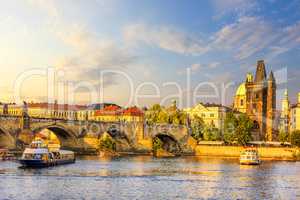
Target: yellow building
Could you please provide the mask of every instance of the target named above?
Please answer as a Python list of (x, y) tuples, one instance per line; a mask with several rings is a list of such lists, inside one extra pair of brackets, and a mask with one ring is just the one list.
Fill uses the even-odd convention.
[(8, 115), (13, 116), (22, 116), (23, 109), (22, 106), (17, 105), (13, 104), (11, 104), (7, 106), (7, 109)]
[(292, 132), (296, 130), (300, 130), (300, 92), (298, 95), (298, 100), (297, 104), (293, 105), (290, 110), (290, 131)]
[[(234, 102), (233, 109), (237, 111), (242, 113), (246, 113), (247, 111), (247, 98), (246, 100), (247, 94), (246, 83), (244, 82), (239, 86), (237, 90), (234, 98)], [(253, 80), (253, 75), (249, 73), (248, 73), (246, 78), (246, 82), (252, 82)]]
[(93, 120), (97, 121), (112, 122), (143, 122), (144, 118), (144, 114), (139, 108), (135, 107), (127, 108), (128, 109), (123, 109), (119, 106), (115, 105), (110, 105), (112, 106), (108, 106), (100, 110), (95, 111), (95, 115)]
[(120, 116), (122, 112), (122, 108), (116, 105), (112, 105), (110, 106), (104, 107), (103, 109), (97, 110), (96, 109), (95, 114), (93, 120), (97, 121), (112, 122), (116, 122), (120, 121)]
[(183, 110), (189, 115), (191, 119), (195, 116), (201, 117), (205, 123), (205, 124), (210, 125), (212, 125), (217, 128), (221, 128), (223, 125), (224, 121), (226, 117), (226, 113), (227, 113), (229, 109), (226, 107), (221, 105), (213, 104), (207, 104), (199, 103), (199, 104), (192, 108), (188, 108)]
[(246, 113), (246, 88), (245, 83), (244, 83), (240, 85), (237, 90), (234, 100), (234, 104), (233, 108), (237, 111), (241, 112), (242, 113)]
[(143, 122), (144, 120), (144, 115), (143, 111), (136, 107), (132, 107), (130, 108), (126, 108), (128, 109), (123, 110), (122, 115), (120, 117), (120, 121), (131, 122)]

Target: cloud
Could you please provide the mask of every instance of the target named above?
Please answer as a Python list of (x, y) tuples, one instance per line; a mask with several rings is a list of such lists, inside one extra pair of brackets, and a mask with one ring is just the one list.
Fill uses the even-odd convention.
[(59, 12), (59, 7), (56, 3), (58, 2), (54, 0), (43, 1), (45, 0), (25, 0), (25, 2), (29, 5), (33, 7), (41, 10), (45, 12), (51, 17), (59, 17), (60, 13)]
[(287, 27), (283, 29), (284, 38), (283, 36), (279, 43), (282, 45), (289, 45), (293, 46), (298, 45), (300, 44), (300, 21), (299, 21), (293, 25)]
[(222, 63), (216, 62), (211, 62), (213, 63), (205, 64), (195, 63), (186, 68), (182, 70), (178, 70), (177, 73), (178, 75), (182, 75), (186, 74), (188, 69), (189, 69), (191, 74), (194, 74), (200, 71), (200, 70), (209, 69), (213, 69), (219, 66)]
[(242, 16), (258, 8), (258, 4), (256, 0), (212, 0), (212, 3), (216, 13), (216, 16), (213, 18), (219, 18), (225, 15), (230, 14), (237, 14), (238, 16)]
[[(226, 54), (238, 60), (243, 60), (255, 55), (258, 54), (269, 57), (277, 56), (288, 51), (296, 46), (300, 44), (300, 22), (299, 22), (292, 26), (279, 30), (272, 24), (259, 17), (251, 17), (241, 16), (233, 23), (225, 25), (217, 31), (209, 38), (203, 39), (163, 25), (161, 26), (154, 26), (142, 24), (134, 24), (126, 26), (123, 30), (123, 37), (126, 43), (130, 46), (137, 46), (143, 44), (184, 55), (192, 55), (197, 56), (209, 53), (213, 53), (226, 52)], [(211, 63), (210, 67), (212, 68), (216, 67), (221, 63)]]
[(212, 45), (214, 49), (225, 50), (230, 51), (234, 54), (236, 59), (244, 59), (249, 57), (256, 53), (260, 52), (277, 40), (280, 35), (275, 31), (271, 25), (256, 17), (241, 17), (237, 22), (225, 26), (214, 35)]
[(156, 46), (162, 49), (180, 54), (193, 55), (199, 55), (204, 53), (208, 51), (207, 47), (203, 41), (196, 37), (177, 30), (173, 28), (165, 26), (151, 26), (143, 24), (134, 24), (125, 27), (123, 31), (123, 36), (125, 40), (130, 44), (136, 44), (141, 42), (151, 46)]
[[(114, 41), (110, 39), (99, 38), (94, 34), (92, 32), (86, 31), (87, 29), (83, 27), (79, 26), (74, 26), (60, 31), (56, 31), (56, 35), (63, 43), (71, 48), (73, 53), (65, 56), (59, 59), (54, 65), (61, 69), (65, 70), (68, 75), (69, 79), (80, 80), (87, 80), (91, 82), (95, 82), (95, 84), (99, 84), (99, 79), (101, 70), (113, 69), (116, 70), (126, 70), (129, 66), (131, 64), (137, 60), (137, 57), (129, 53), (128, 49), (121, 45), (119, 45)], [(117, 77), (113, 75), (110, 79), (114, 81), (106, 81), (102, 82), (106, 86), (118, 84)]]

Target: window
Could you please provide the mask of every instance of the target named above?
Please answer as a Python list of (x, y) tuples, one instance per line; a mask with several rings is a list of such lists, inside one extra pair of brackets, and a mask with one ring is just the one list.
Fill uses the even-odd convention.
[(257, 93), (256, 95), (256, 99), (258, 99), (260, 95)]
[(213, 119), (214, 115), (215, 114), (210, 114), (210, 118), (211, 116)]
[(241, 99), (240, 104), (242, 106), (244, 106), (244, 101), (245, 100)]
[(205, 117), (205, 113), (203, 113), (202, 112), (201, 117)]

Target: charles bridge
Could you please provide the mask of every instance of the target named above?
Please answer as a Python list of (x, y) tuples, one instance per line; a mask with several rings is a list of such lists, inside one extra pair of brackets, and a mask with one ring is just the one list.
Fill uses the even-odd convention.
[(93, 150), (97, 149), (99, 145), (99, 140), (104, 132), (109, 133), (111, 136), (120, 140), (126, 141), (127, 145), (120, 145), (119, 150), (122, 151), (151, 151), (154, 137), (158, 137), (165, 142), (172, 142), (179, 146), (182, 153), (192, 151), (189, 142), (191, 139), (190, 134), (190, 130), (187, 126), (159, 124), (155, 125), (148, 125), (143, 122), (110, 122), (88, 121), (67, 120), (51, 119), (30, 118), (2, 115), (0, 118), (0, 148), (22, 149), (31, 142), (36, 134), (43, 130), (47, 129), (55, 133), (61, 144), (62, 148), (73, 149), (78, 151)]

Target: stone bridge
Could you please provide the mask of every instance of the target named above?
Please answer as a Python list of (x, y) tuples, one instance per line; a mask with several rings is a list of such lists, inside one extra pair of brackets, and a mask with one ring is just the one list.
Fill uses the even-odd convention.
[(167, 138), (178, 143), (183, 152), (191, 151), (191, 148), (187, 145), (190, 138), (189, 129), (185, 126), (167, 125), (161, 124), (149, 126), (142, 122), (109, 122), (87, 121), (62, 120), (54, 119), (25, 118), (21, 117), (5, 116), (0, 116), (0, 148), (21, 149), (30, 143), (36, 134), (43, 130), (47, 129), (55, 133), (59, 140), (63, 148), (81, 151), (88, 150), (96, 150), (99, 145), (99, 140), (102, 134), (106, 132), (110, 134), (111, 136), (122, 139), (128, 143), (126, 147), (120, 147), (119, 151), (130, 151), (134, 150), (139, 151), (152, 151), (152, 142), (155, 137)]

